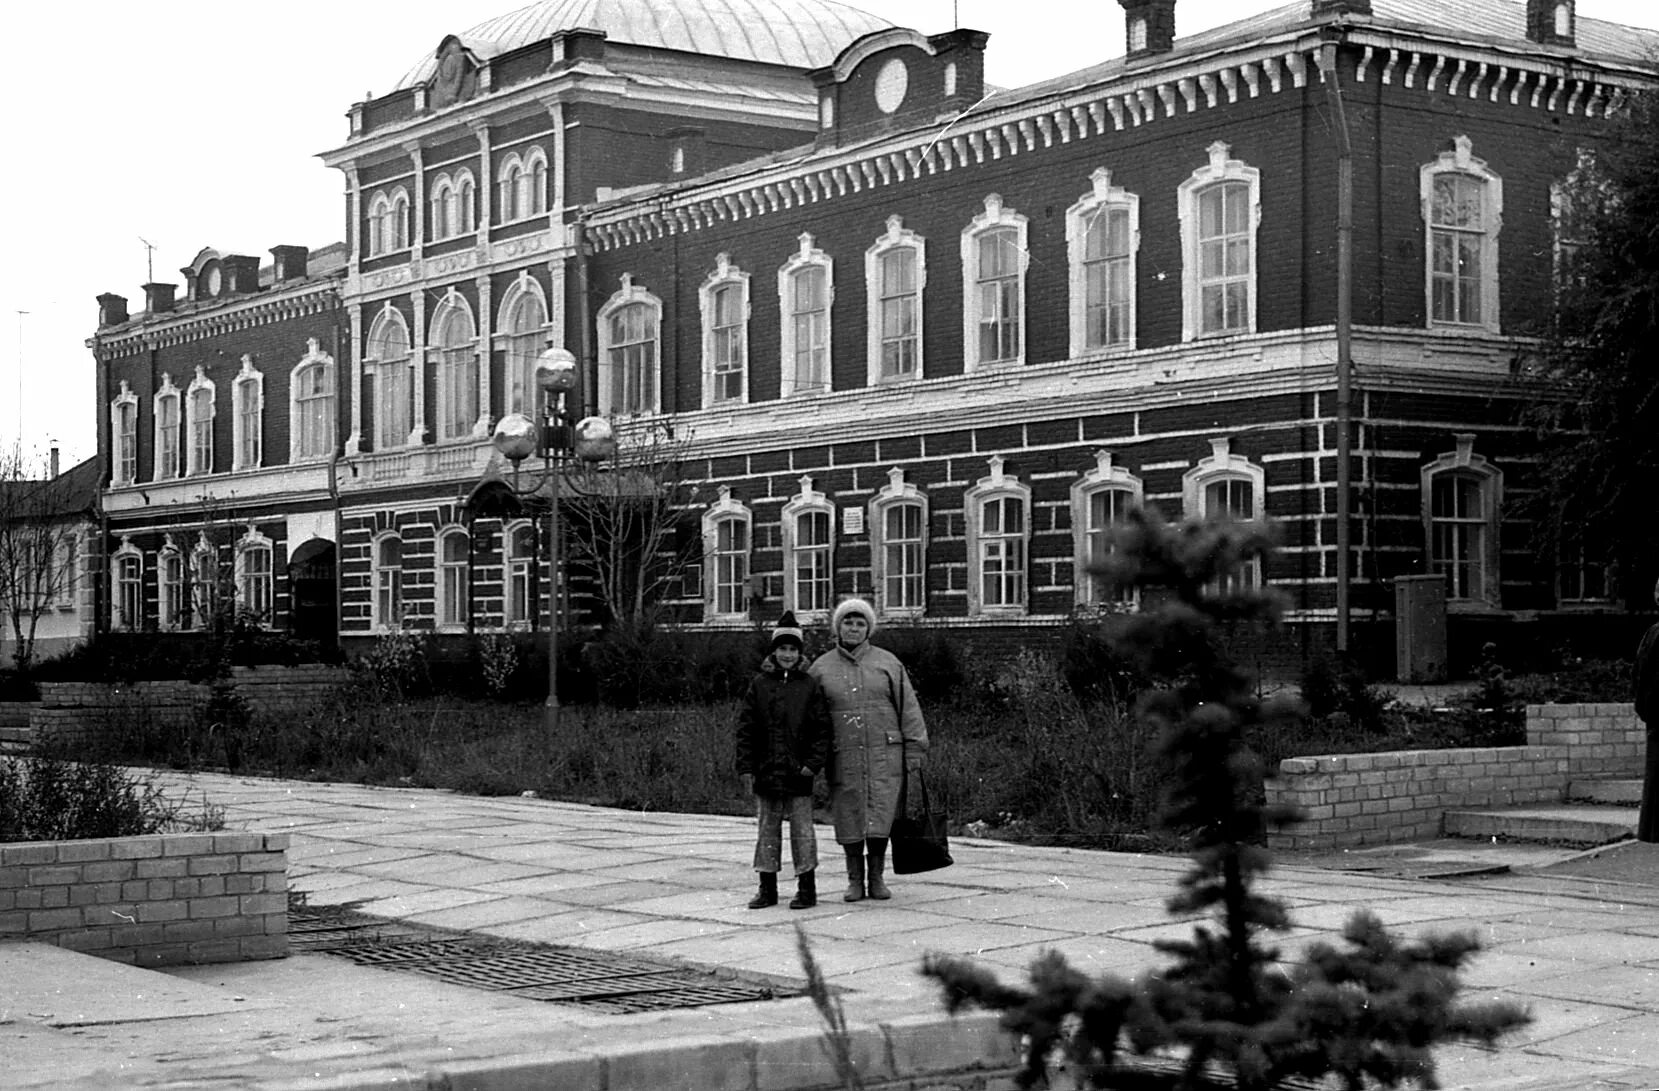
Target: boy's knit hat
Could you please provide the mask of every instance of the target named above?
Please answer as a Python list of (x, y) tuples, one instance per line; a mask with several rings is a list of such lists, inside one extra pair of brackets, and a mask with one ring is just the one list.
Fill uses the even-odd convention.
[(868, 623), (870, 633), (874, 633), (877, 627), (876, 615), (873, 608), (866, 600), (859, 598), (848, 598), (836, 606), (831, 619), (831, 633), (838, 634), (841, 621), (849, 614), (858, 614), (865, 618)]
[(774, 651), (782, 643), (792, 643), (798, 648), (804, 648), (803, 633), (792, 611), (785, 611), (772, 632), (771, 647)]

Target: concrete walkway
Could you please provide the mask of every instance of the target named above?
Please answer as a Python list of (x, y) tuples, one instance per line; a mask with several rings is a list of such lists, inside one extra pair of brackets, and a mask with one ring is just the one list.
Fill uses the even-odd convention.
[[(213, 776), (165, 778), (226, 807), (229, 827), (291, 832), (290, 885), (316, 904), (355, 902), (364, 911), (414, 922), (799, 979), (795, 925), (801, 925), (856, 1031), (855, 1052), (873, 1078), (925, 1077), (975, 1062), (1011, 1063), (1013, 1046), (984, 1014), (951, 1021), (915, 967), (928, 950), (969, 955), (1013, 981), (1041, 949), (1057, 948), (1082, 970), (1133, 975), (1159, 963), (1151, 942), (1190, 931), (1163, 912), (1184, 859), (1015, 846), (970, 838), (954, 842), (956, 867), (893, 881), (892, 901), (842, 904), (839, 855), (827, 829), (820, 829), (825, 901), (813, 911), (750, 910), (752, 827), (748, 819), (629, 812), (526, 799)], [(717, 1091), (835, 1085), (820, 1045), (821, 1022), (806, 998), (641, 1015), (604, 1016), (455, 986), (321, 956), (153, 973), (29, 944), (0, 946), (0, 1060), (7, 1088), (567, 1088), (571, 1091)], [(1449, 845), (1282, 859), (1266, 885), (1291, 904), (1297, 928), (1281, 944), (1288, 955), (1313, 938), (1331, 939), (1354, 908), (1367, 907), (1404, 933), (1473, 928), (1486, 946), (1469, 973), (1470, 997), (1503, 996), (1529, 1004), (1538, 1022), (1496, 1054), (1454, 1047), (1439, 1053), (1443, 1086), (1497, 1090), (1659, 1088), (1659, 888), (1581, 876), (1562, 878), (1512, 869), (1567, 857), (1567, 851), (1490, 847), (1482, 868), (1479, 845)]]

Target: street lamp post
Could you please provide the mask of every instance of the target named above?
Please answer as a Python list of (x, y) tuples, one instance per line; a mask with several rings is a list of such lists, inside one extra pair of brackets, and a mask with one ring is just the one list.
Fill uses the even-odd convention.
[[(498, 424), (491, 438), (495, 448), (513, 466), (512, 492), (521, 498), (537, 494), (545, 485), (549, 497), (547, 526), (549, 566), (548, 690), (543, 721), (549, 733), (556, 733), (561, 722), (557, 675), (560, 584), (559, 513), (560, 484), (566, 464), (572, 457), (591, 464), (612, 456), (615, 450), (614, 430), (605, 418), (591, 416), (572, 423), (572, 412), (566, 408), (566, 396), (577, 387), (577, 361), (569, 351), (552, 346), (541, 354), (534, 369), (535, 385), (541, 391), (539, 423), (520, 413), (507, 414)], [(542, 474), (527, 487), (520, 484), (521, 463), (534, 452), (542, 458)]]

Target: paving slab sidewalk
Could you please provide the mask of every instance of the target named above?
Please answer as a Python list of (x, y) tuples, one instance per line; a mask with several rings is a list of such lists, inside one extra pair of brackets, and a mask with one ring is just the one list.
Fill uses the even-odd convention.
[[(529, 799), (218, 776), (164, 777), (225, 807), (229, 826), (291, 833), (290, 886), (317, 904), (360, 903), (364, 911), (414, 922), (798, 980), (796, 926), (800, 925), (831, 985), (838, 988), (870, 1076), (924, 1076), (960, 1067), (1011, 1063), (1015, 1046), (983, 1015), (952, 1021), (916, 968), (929, 950), (970, 956), (1015, 980), (1040, 950), (1055, 948), (1085, 971), (1132, 975), (1159, 963), (1153, 942), (1191, 930), (1162, 911), (1186, 862), (1179, 858), (1023, 846), (966, 838), (953, 842), (956, 867), (893, 881), (892, 901), (842, 904), (832, 836), (821, 829), (826, 901), (811, 911), (747, 910), (753, 830), (750, 819), (632, 812)], [(38, 994), (44, 960), (34, 956), (36, 993), (9, 999), (7, 964), (0, 964), (0, 1046), (8, 1088), (187, 1088), (558, 1087), (581, 1091), (717, 1091), (833, 1085), (816, 1012), (804, 997), (625, 1017), (604, 1015), (455, 986), (318, 955), (171, 971), (164, 976), (181, 1014), (157, 1019), (157, 1003), (136, 996), (121, 1017), (120, 990), (88, 956), (74, 955), (80, 970), (49, 970), (59, 990), (103, 989), (103, 1019), (79, 1022), (58, 1019)], [(1593, 875), (1556, 875), (1536, 867), (1568, 858), (1511, 848), (1479, 865), (1479, 846), (1444, 845), (1324, 858), (1282, 856), (1266, 887), (1289, 902), (1297, 927), (1281, 944), (1289, 956), (1314, 939), (1333, 940), (1349, 913), (1363, 906), (1406, 933), (1472, 928), (1486, 946), (1467, 976), (1471, 997), (1501, 996), (1530, 1004), (1537, 1022), (1495, 1054), (1455, 1047), (1439, 1053), (1443, 1086), (1486, 1091), (1659, 1088), (1659, 888)]]

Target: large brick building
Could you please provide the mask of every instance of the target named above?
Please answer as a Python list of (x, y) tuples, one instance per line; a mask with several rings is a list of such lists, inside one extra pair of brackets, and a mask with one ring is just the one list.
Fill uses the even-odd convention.
[[(1130, 506), (1275, 520), (1287, 546), (1267, 571), (1241, 574), (1288, 590), (1305, 641), (1326, 645), (1390, 615), (1394, 576), (1442, 574), (1456, 637), (1481, 640), (1499, 627), (1556, 632), (1623, 610), (1594, 551), (1540, 561), (1512, 510), (1533, 465), (1518, 417), (1528, 347), (1548, 315), (1557, 256), (1570, 246), (1560, 189), (1629, 93), (1652, 84), (1655, 34), (1578, 18), (1571, 0), (1302, 0), (1209, 32), (1175, 38), (1176, 0), (1127, 0), (1127, 54), (1030, 87), (985, 87), (986, 35), (965, 29), (927, 37), (823, 0), (799, 0), (783, 14), (652, 0), (602, 2), (576, 27), (571, 3), (547, 0), (448, 38), (390, 94), (352, 107), (350, 139), (324, 157), (348, 178), (350, 237), (331, 305), (317, 314), (316, 349), (335, 367), (339, 457), (326, 486), (286, 476), (261, 514), (319, 512), (303, 530), (338, 549), (338, 633), (364, 637), (401, 623), (457, 633), (536, 624), (539, 544), (529, 525), (483, 515), (466, 501), (479, 479), (502, 471), (488, 436), (503, 415), (535, 408), (529, 370), (548, 344), (577, 355), (584, 408), (617, 419), (624, 438), (671, 423), (690, 451), (703, 558), (672, 596), (692, 625), (742, 628), (788, 607), (810, 623), (846, 594), (869, 595), (885, 616), (1015, 636), (1050, 628), (1077, 610), (1112, 606), (1086, 572), (1108, 526)], [(99, 332), (106, 451), (123, 451), (124, 405), (148, 422), (167, 380), (187, 395), (197, 360), (123, 357), (116, 325)], [(145, 566), (163, 523), (137, 521), (161, 468), (143, 423), (110, 492), (112, 570), (121, 576), (124, 522)], [(293, 527), (247, 520), (279, 552), (305, 539)], [(272, 618), (288, 609), (279, 580)]]

